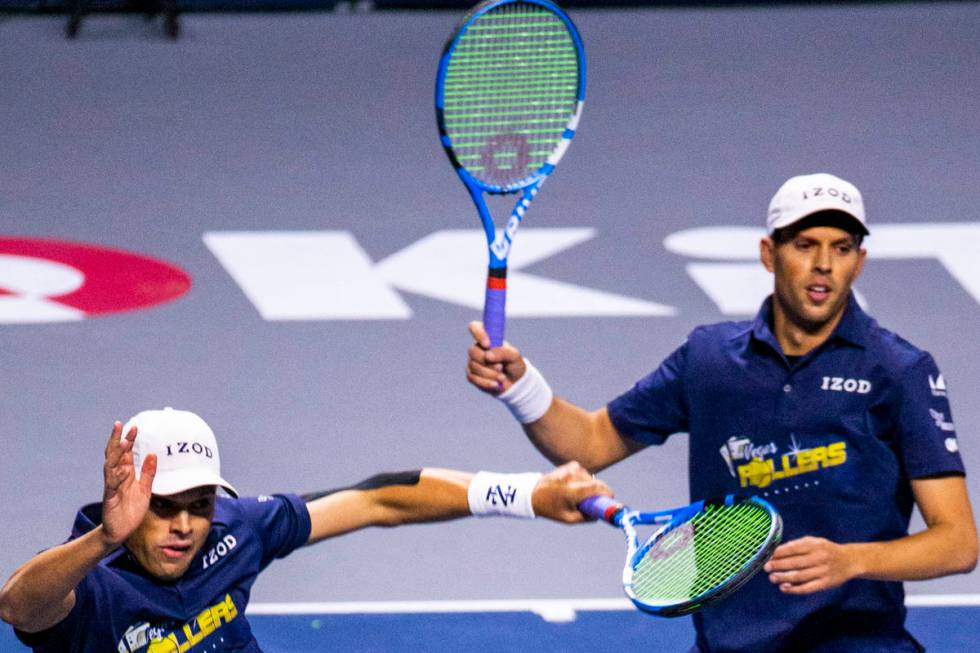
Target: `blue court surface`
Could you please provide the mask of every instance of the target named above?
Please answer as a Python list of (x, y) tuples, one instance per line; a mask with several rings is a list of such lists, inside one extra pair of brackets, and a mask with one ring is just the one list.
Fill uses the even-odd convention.
[[(267, 653), (301, 653), (317, 651), (466, 651), (473, 653), (511, 651), (549, 651), (582, 652), (638, 650), (685, 653), (693, 641), (693, 628), (688, 617), (665, 619), (648, 616), (635, 610), (590, 610), (577, 612), (572, 621), (547, 621), (538, 615), (527, 612), (333, 615), (255, 616), (252, 621), (257, 636)], [(946, 607), (911, 608), (907, 627), (931, 653), (962, 653), (977, 649), (979, 607)]]
[[(592, 600), (487, 601), (303, 604), (255, 604), (249, 611), (249, 619), (258, 640), (266, 653), (308, 653), (330, 651), (357, 653), (393, 651), (466, 651), (470, 653), (498, 653), (508, 651), (547, 651), (584, 652), (634, 650), (685, 653), (694, 639), (690, 617), (665, 619), (649, 616), (632, 609), (626, 600), (598, 599)], [(912, 598), (907, 626), (930, 653), (962, 653), (975, 650), (980, 632), (980, 605), (975, 597), (965, 597), (960, 605), (947, 596), (937, 602), (927, 595)], [(7, 627), (0, 631), (0, 651), (25, 651)]]

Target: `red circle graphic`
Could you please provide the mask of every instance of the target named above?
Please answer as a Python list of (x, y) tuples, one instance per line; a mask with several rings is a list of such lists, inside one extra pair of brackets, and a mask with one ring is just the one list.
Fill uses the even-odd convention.
[[(191, 286), (191, 277), (173, 264), (132, 252), (91, 244), (47, 239), (0, 237), (0, 255), (8, 255), (58, 263), (72, 268), (81, 274), (84, 280), (80, 286), (64, 294), (45, 296), (46, 300), (80, 311), (89, 316), (142, 309), (175, 299), (188, 291)], [(18, 291), (3, 287), (4, 279), (0, 273), (0, 296), (10, 297), (20, 295)]]

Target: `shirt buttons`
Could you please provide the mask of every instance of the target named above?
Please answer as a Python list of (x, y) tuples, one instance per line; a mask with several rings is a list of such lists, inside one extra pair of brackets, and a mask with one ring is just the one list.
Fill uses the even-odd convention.
[(787, 393), (791, 392), (792, 388), (793, 387), (789, 384), (787, 384), (783, 386), (783, 390), (786, 394)]

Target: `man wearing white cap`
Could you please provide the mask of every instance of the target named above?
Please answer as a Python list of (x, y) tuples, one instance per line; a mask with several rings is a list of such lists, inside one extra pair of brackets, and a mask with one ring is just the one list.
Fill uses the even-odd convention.
[[(554, 463), (577, 459), (591, 471), (600, 470), (679, 432), (689, 432), (691, 500), (742, 492), (761, 495), (777, 507), (784, 519), (784, 541), (764, 569), (735, 594), (695, 614), (696, 642), (691, 653), (912, 653), (923, 649), (905, 629), (903, 582), (971, 571), (977, 562), (977, 537), (944, 381), (931, 356), (881, 326), (861, 309), (851, 291), (866, 258), (861, 242), (869, 234), (863, 199), (855, 185), (827, 173), (795, 176), (781, 186), (771, 200), (760, 245), (760, 261), (774, 276), (774, 289), (754, 320), (701, 326), (655, 370), (601, 409), (589, 412), (555, 396), (541, 374), (509, 344), (493, 349), (480, 322), (469, 325), (475, 341), (469, 349), (468, 378), (473, 385), (505, 402), (537, 448)], [(927, 528), (910, 536), (908, 530), (913, 504), (922, 512)]]
[[(569, 523), (585, 521), (576, 505), (593, 494), (610, 494), (609, 488), (576, 464), (567, 464), (547, 474), (500, 474), (433, 469), (378, 475), (353, 486), (301, 496), (290, 494), (244, 498), (222, 477), (217, 443), (210, 427), (195, 413), (168, 408), (140, 412), (125, 425), (115, 422), (105, 452), (103, 502), (86, 506), (78, 514), (70, 541), (38, 554), (15, 572), (0, 592), (0, 616), (15, 627), (18, 637), (37, 652), (82, 653), (176, 653), (190, 651), (260, 652), (244, 614), (253, 582), (266, 565), (302, 546), (373, 525), (390, 526), (479, 515), (541, 516)], [(216, 495), (219, 488), (231, 497)]]

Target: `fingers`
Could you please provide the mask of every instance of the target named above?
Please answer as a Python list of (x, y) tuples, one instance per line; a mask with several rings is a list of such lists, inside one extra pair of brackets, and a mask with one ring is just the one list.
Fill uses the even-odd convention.
[(786, 557), (803, 554), (809, 552), (825, 540), (810, 536), (807, 536), (786, 542), (777, 547), (773, 555), (773, 559), (777, 559), (781, 557)]
[(614, 496), (613, 490), (604, 482), (596, 478), (592, 478), (581, 485), (581, 491), (576, 493), (576, 505), (591, 496), (598, 495), (602, 495), (610, 497)]
[(473, 321), (468, 324), (469, 331), (478, 345), (485, 350), (490, 349), (491, 343), (490, 338), (481, 321)]
[(519, 361), (522, 357), (519, 351), (514, 346), (507, 342), (496, 348), (491, 348), (491, 342), (481, 322), (475, 321), (469, 324), (469, 330), (475, 341), (469, 350), (469, 358), (486, 365), (497, 364), (504, 366)]
[(780, 586), (785, 585), (797, 586), (824, 578), (827, 574), (829, 570), (826, 566), (820, 566), (796, 569), (769, 574), (769, 579), (772, 583)]
[(482, 390), (493, 392), (498, 392), (503, 384), (507, 379), (506, 375), (496, 366), (490, 367), (476, 362), (471, 359), (467, 365), (466, 371), (467, 379), (474, 385)]
[(778, 586), (781, 592), (789, 594), (807, 594), (832, 588), (846, 582), (852, 575), (848, 568), (847, 560), (840, 546), (823, 538), (807, 536), (779, 546), (763, 568), (769, 576), (769, 581)]
[(579, 523), (589, 519), (578, 508), (579, 504), (590, 496), (599, 495), (613, 496), (613, 491), (607, 484), (598, 479), (577, 461), (571, 461), (555, 469), (552, 473), (563, 488), (563, 503), (558, 514), (559, 520), (568, 523)]
[(148, 494), (152, 494), (152, 485), (157, 469), (157, 458), (156, 454), (148, 454), (142, 465), (139, 483), (143, 490)]
[(133, 458), (132, 449), (138, 432), (135, 426), (131, 427), (124, 437), (120, 437), (123, 426), (120, 421), (115, 421), (106, 448), (106, 459), (104, 465), (104, 477), (105, 491), (110, 494), (116, 491), (133, 473)]
[(507, 342), (505, 342), (499, 347), (486, 351), (485, 360), (491, 364), (498, 364), (507, 367), (522, 360), (522, 355), (516, 348)]
[(118, 459), (122, 428), (123, 424), (118, 420), (114, 422), (105, 450), (105, 456), (107, 463)]
[(815, 565), (826, 561), (826, 555), (821, 557), (820, 553), (827, 541), (822, 539), (808, 536), (785, 543), (776, 548), (771, 559), (764, 566), (765, 572), (784, 571)]
[(790, 583), (784, 583), (779, 585), (779, 590), (785, 594), (798, 595), (803, 595), (825, 590), (830, 588), (830, 585), (821, 579), (798, 585), (794, 585)]
[(124, 453), (132, 449), (133, 443), (137, 435), (137, 426), (131, 427), (125, 437), (121, 437), (123, 425), (118, 419), (114, 424), (105, 451), (107, 463), (115, 464)]

